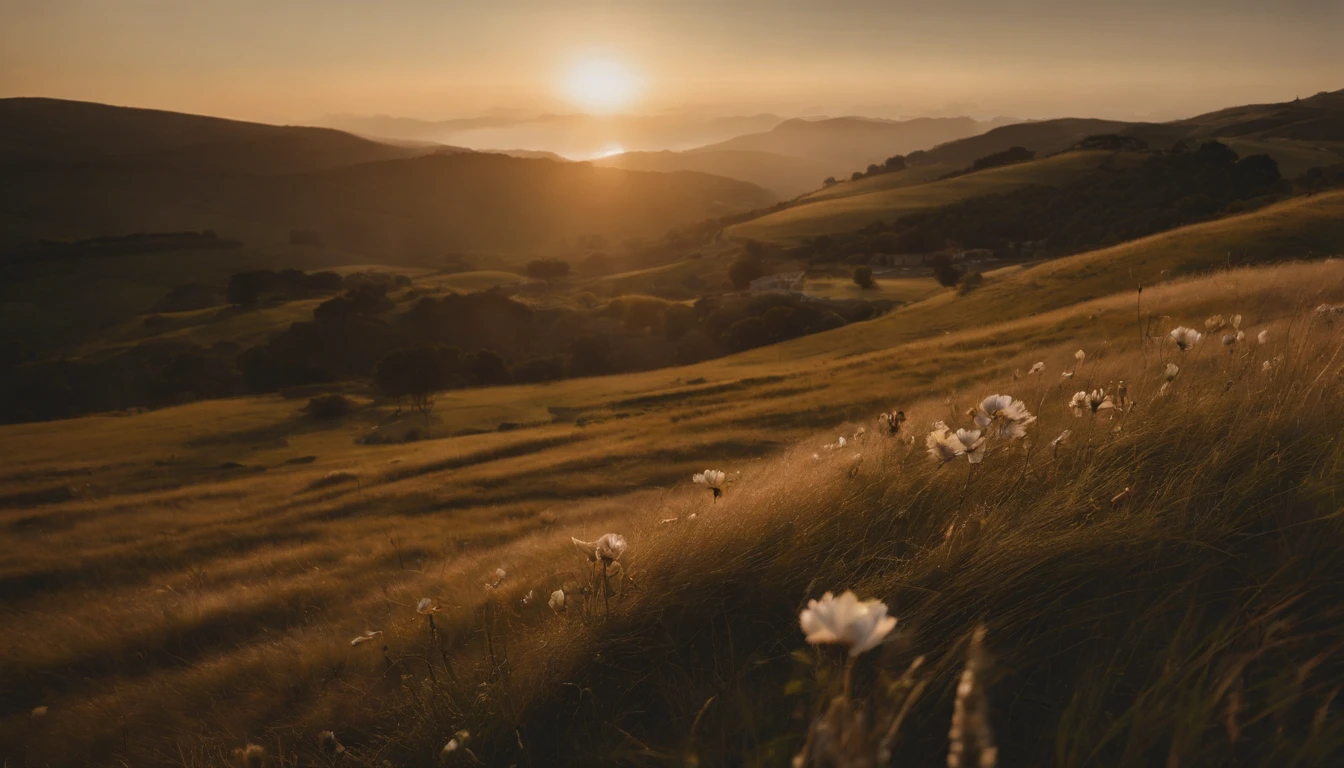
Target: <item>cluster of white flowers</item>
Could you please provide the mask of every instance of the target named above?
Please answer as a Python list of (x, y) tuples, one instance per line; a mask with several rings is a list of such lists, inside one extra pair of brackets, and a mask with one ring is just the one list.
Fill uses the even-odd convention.
[(1014, 399), (1010, 396), (996, 394), (985, 398), (969, 415), (978, 429), (952, 428), (942, 421), (935, 422), (931, 431), (926, 437), (926, 448), (932, 458), (942, 464), (964, 455), (971, 464), (983, 462), (989, 439), (1019, 439), (1025, 436), (1027, 426), (1036, 420), (1022, 401)]
[(1315, 308), (1315, 313), (1320, 316), (1327, 318), (1340, 315), (1344, 315), (1344, 303), (1331, 305), (1322, 303)]
[(722, 495), (723, 489), (723, 485), (726, 479), (726, 474), (718, 470), (707, 469), (702, 472), (694, 474), (692, 479), (695, 484), (707, 487), (712, 493), (712, 497), (715, 501)]

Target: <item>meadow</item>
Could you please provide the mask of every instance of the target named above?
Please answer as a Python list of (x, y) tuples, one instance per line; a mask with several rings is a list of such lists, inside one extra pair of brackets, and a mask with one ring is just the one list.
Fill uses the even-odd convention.
[[(221, 764), (249, 742), (264, 747), (274, 764), (324, 764), (320, 731), (335, 731), (349, 764), (430, 764), (459, 729), (484, 763), (627, 762), (780, 763), (800, 747), (809, 697), (827, 677), (799, 671), (797, 610), (806, 599), (851, 587), (886, 600), (903, 628), (881, 654), (883, 670), (922, 653), (935, 661), (909, 749), (925, 757), (944, 750), (950, 678), (971, 625), (986, 620), (990, 646), (1018, 676), (990, 690), (995, 717), (1012, 719), (1004, 757), (1142, 764), (1156, 747), (1146, 742), (1114, 752), (1143, 730), (1180, 755), (1213, 755), (1208, 723), (1195, 717), (1175, 737), (1134, 702), (1195, 696), (1191, 687), (1154, 670), (1151, 689), (1114, 682), (1070, 704), (1045, 661), (1068, 651), (1080, 677), (1108, 673), (1105, 654), (1219, 654), (1193, 613), (1179, 648), (1115, 630), (1108, 646), (1069, 651), (1072, 643), (1152, 611), (1160, 627), (1216, 586), (1196, 554), (1224, 550), (1253, 523), (1260, 538), (1336, 546), (1330, 515), (1335, 449), (1336, 332), (1310, 308), (1344, 299), (1344, 269), (1333, 262), (1232, 270), (1073, 304), (1058, 287), (1033, 301), (984, 298), (943, 293), (875, 321), (682, 369), (445, 394), (424, 425), (446, 438), (395, 445), (362, 445), (356, 439), (395, 420), (386, 406), (370, 406), (337, 423), (315, 421), (282, 397), (225, 399), (147, 413), (5, 427), (3, 483), (4, 717), (0, 741), (13, 764)], [(1327, 555), (1256, 554), (1220, 564), (1275, 588), (1217, 619), (1230, 645), (1284, 613), (1284, 652), (1306, 670), (1299, 696), (1272, 706), (1316, 707), (1338, 673), (1328, 653), (1331, 629), (1319, 597), (1278, 590), (1295, 568), (1320, 569)], [(1024, 454), (1006, 445), (969, 492), (963, 465), (936, 471), (922, 452), (926, 428), (997, 391), (1019, 393), (1039, 416)], [(1161, 364), (1178, 356), (1162, 339), (1171, 323), (1197, 324), (1213, 313), (1242, 313), (1249, 330), (1268, 329), (1277, 346), (1226, 353), (1211, 339), (1184, 366), (1176, 396), (1157, 400)], [(627, 537), (626, 581), (606, 612), (582, 597), (588, 565), (569, 542), (611, 532)], [(1076, 421), (1064, 406), (1073, 388), (1104, 386), (1124, 377), (1140, 406), (1119, 423)], [(1179, 231), (1140, 250), (1216, 261), (1217, 237)], [(916, 441), (872, 442), (877, 412), (903, 408)], [(1048, 442), (1067, 426), (1082, 438), (1064, 471), (1046, 463)], [(811, 454), (866, 425), (854, 478), (848, 454), (814, 460)], [(689, 478), (710, 466), (733, 478), (717, 504)], [(414, 606), (426, 596), (442, 604), (434, 643)], [(1121, 575), (1138, 580), (1123, 606), (1098, 595)], [(975, 536), (940, 537), (970, 511), (985, 517)], [(570, 593), (575, 610), (558, 617), (544, 601), (556, 588)], [(1077, 382), (1057, 378), (1079, 347), (1089, 352)], [(1116, 518), (1108, 501), (1127, 485), (1140, 495)], [(1172, 572), (1187, 580), (1179, 596), (1153, 597)], [(1097, 271), (1084, 256), (1033, 269)], [(1119, 287), (1129, 280), (1120, 260), (1096, 258)], [(1264, 214), (1224, 225), (1245, 238)], [(1335, 729), (1296, 747), (1330, 750)], [(1039, 360), (1047, 362), (1046, 378), (1013, 378)], [(1106, 734), (1099, 711), (1129, 713)], [(1283, 357), (1281, 373), (1261, 375), (1265, 357)], [(351, 647), (351, 639), (373, 629), (378, 641)], [(962, 307), (958, 330), (937, 321)], [(1222, 490), (1242, 473), (1243, 494)]]

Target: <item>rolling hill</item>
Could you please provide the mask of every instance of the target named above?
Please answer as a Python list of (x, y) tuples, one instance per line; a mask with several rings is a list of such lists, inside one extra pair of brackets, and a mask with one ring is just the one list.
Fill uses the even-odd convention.
[(0, 191), (0, 248), (39, 239), (76, 239), (150, 231), (213, 230), (257, 244), (285, 243), (293, 230), (315, 230), (328, 246), (366, 254), (371, 262), (400, 263), (466, 250), (515, 253), (550, 248), (562, 239), (595, 233), (613, 239), (658, 236), (675, 226), (771, 204), (775, 196), (753, 184), (697, 173), (648, 173), (486, 153), (440, 152), (425, 154), (423, 149), (388, 146), (327, 129), (288, 129), (167, 113), (42, 100), (0, 101), (0, 139), (8, 183)]
[(731, 237), (779, 242), (859, 229), (879, 220), (888, 221), (910, 212), (949, 204), (976, 197), (1042, 184), (1061, 186), (1080, 180), (1108, 162), (1136, 162), (1138, 156), (1125, 153), (1087, 151), (1067, 153), (1029, 162), (995, 168), (947, 179), (928, 179), (926, 165), (837, 186), (814, 197), (804, 198), (803, 203), (726, 228), (725, 234)]
[(830, 169), (827, 175), (845, 176), (897, 154), (903, 154), (982, 133), (989, 125), (966, 117), (950, 118), (920, 118), (902, 121), (882, 120), (858, 117), (842, 117), (816, 120), (800, 119), (787, 120), (768, 132), (749, 134), (687, 151), (693, 153), (733, 151), (766, 152), (811, 160)]
[(595, 165), (632, 170), (666, 172), (693, 171), (746, 181), (764, 188), (784, 199), (792, 198), (817, 188), (830, 173), (826, 164), (814, 160), (771, 152), (747, 150), (705, 150), (686, 152), (628, 152), (593, 161)]
[(277, 126), (155, 110), (43, 98), (0, 98), (0, 169), (105, 164), (166, 171), (275, 175), (319, 170), (343, 165), (411, 157), (432, 151), (429, 147), (391, 146), (327, 128)]

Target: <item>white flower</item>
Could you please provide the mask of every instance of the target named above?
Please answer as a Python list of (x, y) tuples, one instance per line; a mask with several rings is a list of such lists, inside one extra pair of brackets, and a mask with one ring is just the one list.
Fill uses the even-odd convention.
[(1074, 376), (1074, 372), (1070, 371), (1062, 371), (1061, 374), (1061, 378), (1071, 378)]
[(980, 430), (968, 430), (959, 428), (956, 432), (956, 439), (964, 446), (964, 454), (967, 458), (969, 463), (974, 464), (980, 463), (984, 457), (984, 449), (986, 440), (982, 438)]
[(996, 394), (983, 399), (977, 412), (973, 417), (976, 424), (985, 431), (985, 438), (1020, 438), (1026, 435), (1025, 427), (1036, 420), (1021, 400), (1016, 400), (1007, 395)]
[(1257, 342), (1262, 345), (1267, 343), (1269, 335), (1267, 330), (1263, 330), (1258, 333), (1257, 338)]
[(887, 615), (887, 606), (879, 600), (859, 601), (853, 591), (847, 591), (837, 598), (827, 591), (820, 600), (810, 600), (807, 608), (800, 613), (800, 625), (810, 644), (840, 644), (848, 647), (850, 656), (857, 656), (878, 645), (896, 625), (897, 619)]
[(721, 471), (708, 469), (701, 473), (698, 473), (693, 476), (693, 482), (706, 486), (712, 489), (716, 489), (720, 487), (726, 478), (725, 473)]
[(1112, 409), (1114, 405), (1111, 396), (1105, 394), (1104, 389), (1098, 389), (1090, 392), (1082, 391), (1077, 392), (1070, 401), (1069, 406), (1074, 412), (1075, 416), (1082, 416), (1086, 411), (1094, 414), (1101, 410)]
[(881, 413), (878, 418), (879, 429), (884, 434), (889, 436), (896, 435), (900, 430), (900, 426), (906, 419), (904, 412), (899, 411)]
[(596, 552), (599, 557), (608, 562), (619, 560), (627, 548), (627, 542), (623, 536), (613, 533), (607, 533), (598, 539), (596, 543)]
[(460, 745), (458, 740), (455, 738), (451, 738), (441, 750), (440, 756), (445, 759), (450, 755), (458, 750)]
[(1233, 315), (1231, 320), (1231, 324), (1234, 329), (1240, 329), (1242, 321), (1242, 315), (1240, 314)]
[(839, 436), (835, 445), (839, 448), (844, 448), (847, 444), (845, 437)]
[(418, 603), (416, 609), (418, 613), (427, 615), (439, 612), (442, 607), (435, 601), (427, 597), (421, 599)]
[(1171, 382), (1175, 380), (1179, 374), (1180, 370), (1180, 367), (1174, 363), (1168, 363), (1164, 371), (1164, 375), (1166, 382)]
[(1211, 317), (1205, 321), (1206, 331), (1210, 333), (1213, 333), (1225, 327), (1227, 323), (1221, 314), (1218, 314)]
[(377, 637), (381, 636), (384, 632), (380, 631), (366, 631), (364, 634), (356, 637), (350, 642), (351, 647), (356, 647), (362, 644), (373, 641)]
[(965, 448), (960, 442), (955, 434), (951, 432), (945, 424), (940, 421), (935, 424), (933, 429), (926, 438), (926, 445), (930, 456), (941, 463), (945, 463), (956, 458), (965, 452)]
[(551, 609), (556, 612), (564, 612), (566, 605), (566, 597), (564, 591), (557, 588), (551, 595), (548, 604)]
[(534, 590), (530, 590), (521, 600), (521, 604), (525, 606), (530, 604), (534, 597)]
[(1085, 360), (1086, 356), (1085, 352), (1080, 349), (1075, 352), (1074, 356), (1076, 361), (1075, 369), (1083, 364)]
[(1181, 326), (1171, 330), (1170, 335), (1181, 350), (1185, 351), (1199, 342), (1202, 338), (1202, 334), (1192, 328)]
[(572, 541), (576, 547), (590, 562), (594, 562), (598, 559), (597, 550), (598, 541), (586, 542), (572, 537)]
[(866, 428), (860, 425), (855, 432), (853, 438), (855, 440), (857, 440), (865, 434), (866, 434)]
[(1244, 332), (1238, 331), (1234, 334), (1223, 334), (1221, 341), (1224, 346), (1231, 346), (1244, 340), (1245, 336)]
[(1028, 372), (1028, 375), (1033, 375), (1044, 372), (1045, 367), (1045, 362), (1037, 362), (1032, 365)]
[(1059, 436), (1051, 442), (1052, 447), (1057, 447), (1065, 443), (1071, 435), (1071, 429), (1066, 429), (1061, 432)]
[(1262, 372), (1267, 373), (1271, 372), (1273, 368), (1272, 362), (1268, 360), (1264, 360), (1262, 364)]

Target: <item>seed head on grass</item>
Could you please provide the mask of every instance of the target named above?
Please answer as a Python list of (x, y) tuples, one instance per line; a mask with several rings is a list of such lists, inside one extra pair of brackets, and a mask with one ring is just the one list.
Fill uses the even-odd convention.
[(235, 765), (239, 768), (262, 768), (267, 762), (267, 755), (266, 751), (262, 746), (255, 744), (247, 744), (245, 747), (234, 749), (233, 754)]
[(826, 592), (820, 600), (810, 600), (807, 607), (800, 614), (800, 625), (810, 644), (838, 644), (847, 647), (850, 657), (857, 656), (879, 645), (897, 624), (897, 618), (887, 615), (888, 608), (881, 600), (859, 600), (852, 591), (847, 591), (837, 598), (830, 592)]
[(485, 583), (485, 587), (490, 590), (497, 590), (504, 580), (507, 574), (503, 568), (497, 568), (494, 573), (494, 581)]
[(988, 718), (988, 701), (983, 677), (989, 662), (988, 655), (982, 646), (986, 631), (982, 624), (975, 630), (968, 648), (966, 663), (958, 684), (949, 734), (948, 768), (994, 768), (997, 764), (997, 750)]
[(363, 644), (371, 642), (383, 635), (383, 631), (378, 631), (370, 630), (352, 639), (350, 643), (351, 647), (357, 647)]
[(441, 611), (442, 606), (431, 598), (425, 597), (418, 602), (416, 609), (418, 613), (425, 615), (432, 615)]

